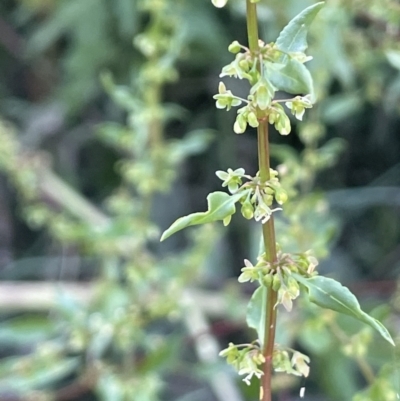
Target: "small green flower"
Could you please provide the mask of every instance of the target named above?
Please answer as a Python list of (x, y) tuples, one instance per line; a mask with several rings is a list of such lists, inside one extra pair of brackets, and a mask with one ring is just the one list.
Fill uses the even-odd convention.
[(287, 288), (282, 286), (278, 291), (278, 295), (277, 304), (282, 304), (287, 311), (290, 312), (291, 312), (293, 305), (293, 301), (292, 303), (293, 298), (291, 294), (288, 290)]
[(245, 78), (252, 81), (252, 76), (248, 72), (250, 65), (246, 53), (237, 53), (234, 61), (227, 65), (223, 67), (219, 77), (227, 76), (241, 79)]
[(254, 99), (258, 107), (262, 110), (266, 110), (270, 105), (274, 95), (275, 89), (271, 83), (267, 79), (262, 78), (250, 89), (250, 95), (254, 96)]
[(275, 191), (275, 198), (278, 204), (282, 205), (283, 204), (287, 201), (288, 197), (288, 196), (285, 190), (279, 187), (277, 187)]
[(297, 351), (295, 351), (291, 359), (291, 363), (294, 369), (301, 375), (305, 377), (308, 377), (310, 371), (310, 367), (308, 365), (310, 362), (310, 358), (307, 356)]
[(245, 259), (244, 261), (245, 265), (246, 266), (241, 269), (242, 273), (237, 280), (241, 283), (248, 282), (253, 282), (259, 279), (259, 272), (258, 270), (249, 260)]
[(291, 101), (286, 102), (285, 105), (290, 109), (292, 114), (299, 120), (302, 120), (306, 108), (312, 108), (312, 104), (310, 100), (307, 96), (305, 97), (297, 96)]
[(245, 174), (245, 170), (242, 168), (238, 168), (240, 169), (233, 170), (229, 168), (227, 172), (223, 171), (220, 170), (216, 172), (217, 177), (223, 181), (222, 186), (224, 187), (228, 187), (229, 191), (232, 193), (236, 191), (242, 183), (242, 178), (243, 178)]
[(279, 103), (274, 103), (274, 105), (269, 109), (268, 114), (269, 123), (274, 125), (278, 132), (282, 135), (287, 135), (289, 134), (291, 130), (291, 126), (290, 121), (288, 117), (282, 107)]
[(220, 82), (218, 87), (219, 93), (213, 96), (213, 97), (216, 101), (216, 107), (219, 109), (225, 109), (225, 107), (228, 111), (233, 107), (235, 107), (241, 105), (242, 101), (235, 96), (234, 96), (230, 90), (227, 90), (225, 84), (222, 82)]

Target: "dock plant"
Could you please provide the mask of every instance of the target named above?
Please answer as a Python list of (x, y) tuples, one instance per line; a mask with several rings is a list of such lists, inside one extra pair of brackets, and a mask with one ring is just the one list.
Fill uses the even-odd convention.
[[(309, 357), (301, 352), (275, 342), (279, 305), (290, 312), (294, 302), (301, 294), (317, 306), (353, 317), (375, 329), (385, 340), (394, 345), (393, 339), (386, 328), (377, 320), (362, 310), (356, 298), (349, 289), (336, 280), (318, 274), (318, 261), (312, 248), (293, 253), (284, 250), (276, 236), (275, 221), (289, 199), (291, 191), (282, 184), (277, 170), (271, 168), (270, 126), (274, 127), (276, 132), (285, 137), (292, 132), (291, 118), (302, 120), (307, 109), (312, 108), (316, 100), (311, 74), (306, 63), (313, 58), (307, 54), (307, 32), (313, 20), (325, 4), (321, 1), (305, 9), (288, 23), (280, 33), (275, 42), (266, 43), (259, 36), (258, 30), (257, 7), (258, 0), (246, 0), (247, 29), (248, 43), (242, 44), (235, 40), (227, 48), (233, 55), (233, 61), (222, 68), (220, 76), (248, 81), (248, 94), (244, 97), (235, 95), (222, 80), (219, 84), (218, 92), (214, 97), (218, 109), (237, 110), (233, 130), (237, 134), (245, 134), (252, 129), (257, 130), (258, 160), (258, 172), (254, 175), (247, 173), (244, 168), (236, 166), (225, 171), (215, 171), (224, 190), (210, 193), (207, 197), (208, 211), (195, 213), (179, 218), (163, 234), (160, 240), (165, 240), (173, 234), (190, 226), (222, 221), (224, 226), (229, 225), (233, 215), (238, 212), (247, 220), (255, 220), (261, 227), (262, 239), (258, 257), (254, 261), (246, 259), (238, 282), (255, 282), (257, 287), (250, 300), (247, 311), (247, 325), (257, 331), (257, 337), (249, 344), (231, 344), (220, 353), (238, 372), (247, 384), (255, 377), (260, 380), (260, 401), (272, 401), (271, 380), (273, 371), (306, 377), (310, 374)], [(223, 8), (229, 0), (211, 0), (215, 7)]]

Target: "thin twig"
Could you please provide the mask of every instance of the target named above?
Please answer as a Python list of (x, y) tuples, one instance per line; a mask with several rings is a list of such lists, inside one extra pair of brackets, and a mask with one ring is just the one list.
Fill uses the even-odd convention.
[[(182, 300), (182, 305), (185, 311), (184, 319), (186, 327), (190, 334), (195, 340), (195, 347), (199, 360), (205, 364), (210, 365), (214, 365), (219, 359), (219, 345), (217, 341), (210, 331), (210, 327), (202, 310), (189, 291), (185, 291)], [(210, 384), (214, 393), (219, 401), (242, 401), (242, 397), (232, 377), (226, 372), (220, 370), (214, 373), (210, 379)]]

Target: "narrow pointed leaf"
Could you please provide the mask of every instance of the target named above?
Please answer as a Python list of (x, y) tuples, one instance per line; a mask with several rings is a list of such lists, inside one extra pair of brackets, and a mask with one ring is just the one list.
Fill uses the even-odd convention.
[(307, 288), (309, 300), (319, 306), (325, 309), (330, 309), (343, 314), (351, 316), (369, 325), (378, 331), (383, 338), (391, 344), (395, 345), (393, 340), (387, 329), (380, 322), (361, 310), (361, 308), (357, 299), (348, 288), (335, 280), (321, 276), (317, 276), (310, 278), (306, 278), (298, 274), (293, 274), (296, 280)]
[(313, 20), (324, 4), (324, 2), (319, 2), (307, 8), (291, 20), (281, 32), (276, 42), (278, 49), (288, 52), (304, 52), (307, 47), (307, 31)]
[(253, 328), (257, 331), (258, 337), (261, 347), (263, 347), (264, 338), (265, 334), (265, 323), (266, 313), (267, 293), (268, 289), (262, 285), (254, 292), (251, 298), (247, 308), (246, 320), (249, 327)]
[(239, 199), (245, 195), (242, 193), (232, 195), (222, 192), (217, 191), (208, 195), (207, 198), (208, 208), (207, 212), (194, 213), (180, 218), (175, 221), (163, 234), (161, 238), (161, 241), (165, 240), (173, 234), (187, 227), (195, 225), (204, 224), (226, 219), (229, 216), (233, 215), (236, 210), (235, 203), (239, 201)]

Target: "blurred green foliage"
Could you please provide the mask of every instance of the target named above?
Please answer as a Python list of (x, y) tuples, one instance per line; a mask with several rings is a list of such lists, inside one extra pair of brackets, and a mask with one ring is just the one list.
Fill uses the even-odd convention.
[[(217, 235), (213, 229), (195, 233), (193, 248), (184, 248), (189, 241), (183, 237), (159, 247), (157, 226), (164, 228), (184, 211), (204, 210), (203, 196), (218, 185), (212, 171), (241, 166), (256, 171), (256, 139), (251, 135), (231, 139), (232, 117), (215, 111), (212, 96), (216, 91), (218, 70), (226, 63), (228, 42), (244, 29), (244, 1), (232, 0), (228, 11), (215, 11), (209, 0), (7, 0), (0, 3), (0, 115), (14, 126), (1, 124), (0, 167), (4, 174), (0, 203), (5, 222), (1, 226), (2, 279), (67, 280), (96, 279), (95, 295), (89, 306), (80, 304), (67, 295), (61, 295), (58, 309), (50, 315), (4, 312), (0, 332), (3, 359), (0, 374), (0, 390), (37, 400), (62, 399), (62, 390), (73, 383), (84, 391), (68, 399), (82, 399), (135, 400), (177, 399), (161, 385), (172, 372), (197, 371), (180, 345), (188, 340), (179, 317), (179, 293), (189, 282), (222, 287), (224, 280), (237, 274), (249, 244), (259, 235), (235, 218), (227, 237), (218, 241), (218, 251), (210, 251)], [(371, 311), (377, 297), (389, 301), (400, 266), (400, 137), (398, 133), (400, 88), (400, 8), (396, 0), (329, 0), (310, 34), (311, 67), (319, 103), (286, 146), (273, 134), (273, 158), (288, 186), (300, 196), (277, 226), (282, 246), (289, 250), (315, 248), (320, 257), (330, 255), (321, 267), (357, 290), (368, 289), (363, 304)], [(399, 360), (383, 342), (372, 340), (372, 333), (347, 320), (338, 320), (329, 313), (320, 314), (309, 306), (294, 319), (281, 319), (286, 338), (278, 341), (296, 342), (312, 355), (311, 376), (307, 391), (328, 400), (350, 400), (357, 390), (365, 391), (353, 400), (392, 400), (398, 391)], [(272, 40), (289, 19), (314, 1), (308, 0), (261, 0), (260, 27), (265, 41)], [(393, 296), (390, 309), (376, 311), (376, 318), (391, 317), (394, 337), (398, 336), (399, 297)], [(379, 379), (371, 387), (361, 375), (360, 356), (368, 361)], [(68, 257), (78, 255), (82, 267), (76, 270)], [(200, 275), (198, 269), (207, 254), (212, 254)], [(53, 263), (54, 254), (60, 259), (66, 268)], [(69, 187), (51, 173), (51, 169), (64, 178)], [(31, 263), (36, 256), (44, 256), (43, 262)], [(290, 163), (279, 165), (289, 155)], [(279, 377), (274, 386), (282, 388)]]

